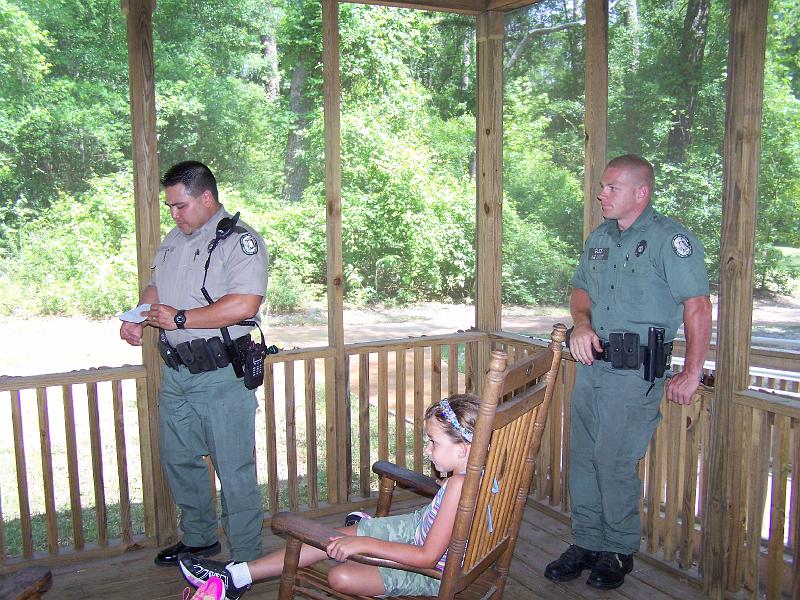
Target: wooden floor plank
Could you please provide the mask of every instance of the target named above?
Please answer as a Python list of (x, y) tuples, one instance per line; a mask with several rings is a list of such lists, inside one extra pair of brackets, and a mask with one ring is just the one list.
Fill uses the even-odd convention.
[[(544, 600), (664, 600), (678, 599), (701, 600), (706, 598), (697, 588), (640, 560), (636, 559), (634, 572), (626, 578), (626, 583), (616, 590), (606, 591), (595, 590), (585, 584), (588, 571), (572, 582), (556, 583), (543, 577), (544, 567), (569, 546), (569, 527), (559, 520), (530, 506), (525, 513), (504, 600), (526, 600), (533, 598)], [(53, 586), (46, 596), (66, 600), (104, 599), (112, 598), (121, 600), (146, 598), (154, 600), (179, 600), (186, 585), (178, 568), (156, 566), (153, 561), (156, 550), (152, 548), (143, 548), (113, 557), (53, 567)], [(246, 600), (270, 600), (277, 597), (278, 580), (256, 583), (246, 596)], [(265, 552), (282, 547), (284, 540), (265, 528), (263, 540)], [(343, 514), (335, 514), (320, 519), (329, 525), (338, 526), (343, 522)], [(394, 508), (400, 512), (405, 512), (419, 503), (405, 500)], [(224, 548), (222, 553), (215, 558), (222, 560), (229, 555)]]

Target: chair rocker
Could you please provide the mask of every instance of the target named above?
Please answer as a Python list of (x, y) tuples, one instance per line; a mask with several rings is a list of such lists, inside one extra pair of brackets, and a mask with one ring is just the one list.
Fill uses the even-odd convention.
[[(512, 558), (559, 369), (565, 332), (564, 325), (558, 324), (553, 327), (550, 345), (506, 368), (506, 352), (492, 351), (463, 486), (444, 570), (420, 569), (387, 560), (355, 554), (349, 559), (362, 563), (418, 572), (442, 580), (438, 598), (474, 598), (499, 600), (503, 594)], [(325, 549), (331, 537), (341, 535), (338, 531), (294, 513), (282, 512), (273, 517), (272, 530), (288, 536), (284, 567), (280, 585), (279, 600), (288, 600), (296, 594), (312, 598), (365, 598), (343, 594), (330, 588), (326, 574), (312, 567), (297, 568), (302, 543)], [(393, 490), (397, 484), (431, 497), (440, 489), (435, 479), (380, 460), (373, 465), (373, 471), (381, 477), (376, 516), (388, 516), (391, 506)]]

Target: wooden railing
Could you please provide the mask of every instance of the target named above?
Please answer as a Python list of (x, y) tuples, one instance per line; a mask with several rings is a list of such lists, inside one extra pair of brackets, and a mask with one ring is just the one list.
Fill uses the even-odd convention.
[[(98, 369), (40, 376), (0, 378), (0, 423), (7, 423), (0, 484), (0, 551), (6, 568), (69, 554), (72, 560), (99, 553), (116, 552), (154, 536), (151, 451), (138, 417), (147, 377), (142, 366)], [(472, 391), (478, 370), (479, 344), (488, 338), (482, 332), (470, 331), (449, 335), (346, 345), (351, 436), (343, 440), (328, 440), (333, 416), (326, 400), (333, 383), (326, 380), (326, 362), (334, 360), (333, 350), (327, 347), (285, 351), (267, 358), (265, 384), (259, 393), (256, 446), (259, 480), (268, 514), (285, 509), (322, 512), (342, 508), (329, 503), (328, 485), (340, 469), (347, 469), (352, 493), (344, 502), (358, 503), (372, 499), (375, 486), (369, 467), (374, 460), (386, 459), (424, 470), (422, 424), (425, 407), (434, 399), (457, 392)], [(796, 378), (759, 377), (752, 382), (759, 390), (769, 386), (776, 394), (754, 390), (735, 395), (737, 440), (731, 518), (743, 524), (729, 552), (729, 590), (778, 598), (800, 588), (794, 558), (800, 554), (800, 402), (789, 397), (796, 389)], [(694, 405), (683, 407), (663, 401), (663, 420), (639, 469), (645, 485), (642, 505), (643, 551), (691, 580), (702, 573), (703, 515), (708, 503), (705, 454), (714, 399), (713, 390), (704, 387)], [(533, 497), (544, 510), (568, 519), (569, 399), (575, 376), (575, 365), (567, 352), (539, 455)], [(519, 334), (489, 335), (491, 346), (507, 351), (512, 362), (547, 344)], [(330, 442), (346, 445), (351, 459), (342, 465), (328, 459)], [(776, 359), (782, 369), (797, 374), (797, 366), (783, 353)]]
[[(152, 482), (150, 450), (139, 426), (137, 398), (144, 396), (146, 373), (143, 366), (95, 369), (37, 376), (0, 378), (1, 421), (6, 429), (2, 438), (2, 456), (14, 458), (3, 460), (0, 488), (4, 502), (0, 507), (0, 554), (4, 563), (16, 556), (25, 560), (44, 555), (56, 556), (67, 546), (79, 553), (116, 546), (131, 546), (134, 536), (134, 505), (144, 533), (153, 536), (154, 524), (153, 504), (148, 482)], [(34, 544), (35, 537), (43, 540), (37, 548)], [(34, 536), (34, 531), (43, 531), (44, 535)]]

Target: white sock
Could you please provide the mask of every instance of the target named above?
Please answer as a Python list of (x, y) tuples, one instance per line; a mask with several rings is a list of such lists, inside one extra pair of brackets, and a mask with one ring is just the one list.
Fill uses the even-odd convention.
[(252, 578), (246, 562), (240, 563), (233, 563), (226, 567), (230, 574), (235, 587), (240, 588), (252, 583)]

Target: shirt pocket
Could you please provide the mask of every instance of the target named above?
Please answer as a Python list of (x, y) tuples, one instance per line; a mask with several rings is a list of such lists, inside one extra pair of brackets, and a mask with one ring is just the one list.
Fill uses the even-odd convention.
[(612, 284), (612, 269), (609, 260), (591, 260), (587, 262), (587, 279), (590, 290), (588, 290), (590, 298), (597, 301), (603, 296), (607, 295), (608, 286)]

